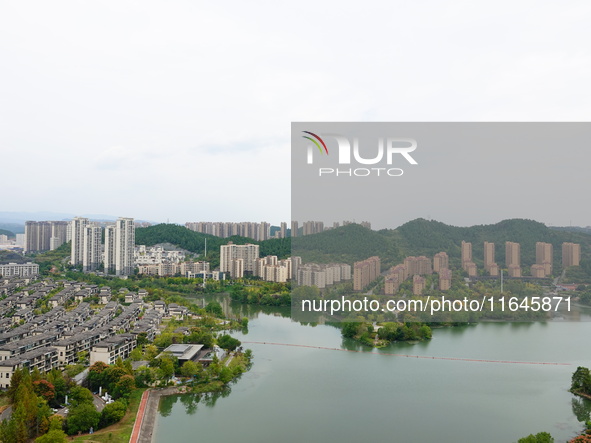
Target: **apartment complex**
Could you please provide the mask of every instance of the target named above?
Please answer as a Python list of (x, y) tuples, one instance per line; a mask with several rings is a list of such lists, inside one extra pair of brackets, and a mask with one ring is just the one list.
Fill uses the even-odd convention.
[[(219, 237), (226, 238), (232, 236), (239, 236), (251, 238), (257, 241), (266, 240), (270, 238), (270, 223), (264, 221), (259, 223), (253, 222), (241, 222), (237, 223), (233, 222), (188, 222), (184, 225), (189, 229), (196, 232), (213, 235)], [(279, 232), (285, 237), (287, 224), (283, 222)]]
[(321, 221), (307, 221), (303, 223), (303, 229), (302, 234), (304, 235), (308, 235), (320, 233), (324, 231), (324, 223)]
[(98, 270), (100, 263), (104, 263), (104, 273), (113, 273), (120, 276), (131, 275), (134, 271), (135, 226), (133, 218), (119, 218), (114, 224), (105, 226), (105, 243), (103, 248), (102, 239), (102, 228), (99, 224), (82, 217), (76, 217), (71, 222), (71, 264), (76, 265), (81, 265), (85, 272)]
[(69, 241), (68, 232), (69, 221), (25, 221), (25, 235), (24, 252), (41, 252), (56, 249), (64, 243)]
[(263, 280), (275, 282), (285, 282), (288, 280), (292, 280), (297, 273), (298, 268), (301, 264), (301, 257), (291, 257), (284, 260), (278, 260), (277, 256), (267, 256), (256, 260), (256, 264), (255, 275), (261, 277)]
[(360, 291), (367, 286), (380, 275), (380, 259), (378, 256), (374, 256), (359, 262), (355, 262), (353, 266), (353, 289), (356, 291)]
[(220, 271), (229, 273), (232, 278), (239, 278), (243, 277), (246, 271), (253, 275), (255, 271), (256, 261), (259, 257), (259, 245), (250, 244), (242, 245), (237, 245), (230, 242), (229, 244), (220, 246)]
[(0, 264), (0, 276), (5, 277), (28, 277), (35, 276), (39, 274), (39, 264), (28, 262), (24, 264), (9, 263), (7, 264)]
[(341, 264), (337, 263), (329, 264), (323, 264), (307, 263), (309, 264), (298, 265), (296, 273), (296, 280), (298, 285), (305, 286), (315, 286), (321, 289), (331, 285), (342, 281), (351, 280), (351, 266), (347, 264)]
[[(433, 273), (431, 261), (428, 257), (422, 256), (414, 257), (416, 256), (405, 257), (404, 264), (405, 268), (406, 266), (408, 276), (421, 275), (429, 275)], [(439, 258), (441, 259), (441, 255)]]

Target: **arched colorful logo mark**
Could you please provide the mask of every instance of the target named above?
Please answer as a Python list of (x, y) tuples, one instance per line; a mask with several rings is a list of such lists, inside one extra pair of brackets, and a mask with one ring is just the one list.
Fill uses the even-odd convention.
[[(321, 144), (325, 151), (328, 156), (328, 150), (326, 145), (324, 141), (317, 135), (311, 132), (307, 131), (301, 131), (303, 132), (312, 136), (312, 137), (307, 136), (303, 134), (303, 138), (307, 139), (313, 142), (318, 148), (321, 153), (323, 153), (323, 150), (320, 145)], [(320, 144), (318, 142), (319, 140)]]

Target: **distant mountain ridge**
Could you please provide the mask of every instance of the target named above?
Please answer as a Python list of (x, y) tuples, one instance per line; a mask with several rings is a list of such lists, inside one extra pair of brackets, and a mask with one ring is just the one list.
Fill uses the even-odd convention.
[[(554, 247), (554, 262), (559, 265), (561, 257), (561, 246), (563, 242), (581, 243), (583, 259), (589, 259), (591, 252), (591, 235), (583, 232), (562, 231), (549, 228), (542, 223), (533, 220), (517, 219), (504, 220), (496, 224), (465, 227), (455, 227), (436, 221), (429, 221), (421, 218), (406, 223), (396, 229), (390, 230), (372, 231), (359, 225), (349, 225), (321, 233), (293, 239), (293, 254), (301, 255), (304, 260), (326, 262), (348, 257), (348, 262), (360, 260), (373, 255), (379, 255), (384, 263), (393, 264), (401, 262), (405, 256), (420, 255), (432, 256), (441, 250), (448, 254), (452, 263), (459, 267), (461, 256), (461, 244), (462, 240), (472, 243), (473, 260), (479, 267), (483, 265), (484, 241), (495, 243), (495, 260), (501, 266), (505, 266), (505, 241), (520, 242), (522, 266), (528, 266), (535, 262), (535, 245), (537, 241), (551, 243)], [(343, 241), (337, 242), (337, 237)]]

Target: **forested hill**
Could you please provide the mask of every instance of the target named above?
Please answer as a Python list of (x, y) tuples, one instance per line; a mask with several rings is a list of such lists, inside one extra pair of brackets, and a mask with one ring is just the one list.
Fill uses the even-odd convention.
[(15, 236), (15, 234), (11, 231), (3, 229), (0, 229), (0, 235), (5, 235), (10, 238), (14, 238)]
[(136, 245), (146, 245), (150, 246), (161, 243), (170, 243), (194, 253), (201, 254), (204, 252), (206, 238), (207, 240), (208, 258), (210, 253), (219, 255), (220, 246), (227, 244), (231, 241), (236, 244), (244, 244), (251, 243), (260, 245), (260, 252), (261, 256), (270, 255), (276, 255), (280, 258), (284, 258), (290, 255), (291, 251), (291, 246), (290, 239), (272, 239), (260, 242), (244, 237), (234, 236), (226, 238), (222, 238), (207, 234), (198, 233), (190, 230), (182, 226), (171, 224), (160, 224), (144, 228), (137, 228), (135, 232)]
[[(543, 224), (532, 220), (516, 219), (505, 220), (496, 224), (465, 227), (450, 226), (440, 222), (417, 219), (405, 224), (394, 230), (373, 231), (356, 224), (351, 224), (317, 234), (293, 238), (293, 254), (301, 256), (305, 262), (343, 262), (350, 263), (376, 255), (380, 256), (385, 266), (400, 263), (405, 256), (414, 255), (432, 256), (438, 252), (445, 251), (454, 265), (459, 266), (461, 241), (472, 242), (473, 258), (477, 265), (482, 266), (484, 241), (494, 242), (496, 247), (496, 261), (501, 266), (505, 266), (505, 241), (513, 241), (521, 244), (521, 256), (523, 265), (528, 266), (535, 262), (535, 243), (539, 241), (553, 244), (555, 265), (559, 266), (561, 258), (561, 243), (566, 242), (581, 243), (583, 259), (588, 262), (591, 258), (591, 235), (581, 232), (564, 231), (548, 228)], [(276, 255), (281, 258), (291, 255), (292, 239), (273, 239), (257, 242), (249, 238), (239, 237), (221, 238), (206, 234), (197, 233), (182, 226), (169, 224), (161, 224), (145, 228), (136, 228), (136, 244), (151, 245), (168, 242), (195, 253), (202, 253), (207, 238), (208, 257), (219, 255), (219, 247), (231, 241), (237, 244), (255, 243), (260, 245), (260, 255)]]
[(404, 258), (403, 252), (400, 247), (402, 243), (397, 232), (389, 230), (379, 231), (374, 231), (357, 224), (351, 224), (334, 229), (327, 230), (322, 233), (293, 238), (292, 243), (293, 254), (302, 257), (304, 262), (318, 262), (322, 263), (333, 262), (351, 263), (376, 255), (387, 261), (398, 261)]
[(495, 243), (496, 249), (495, 259), (500, 266), (505, 266), (505, 241), (520, 242), (522, 263), (528, 266), (535, 262), (535, 243), (539, 241), (553, 244), (555, 265), (559, 265), (561, 257), (561, 246), (563, 242), (581, 243), (583, 258), (589, 261), (591, 253), (591, 235), (580, 232), (561, 231), (549, 228), (543, 224), (532, 220), (516, 219), (505, 220), (496, 224), (467, 227), (455, 227), (440, 222), (417, 219), (405, 224), (394, 230), (371, 231), (358, 225), (349, 225), (317, 234), (294, 239), (294, 254), (301, 255), (305, 261), (342, 261), (350, 262), (360, 260), (378, 254), (386, 265), (400, 263), (405, 256), (414, 255), (432, 256), (438, 252), (445, 251), (450, 257), (451, 262), (459, 266), (462, 240), (472, 243), (473, 259), (481, 267), (483, 260), (483, 242), (487, 241)]

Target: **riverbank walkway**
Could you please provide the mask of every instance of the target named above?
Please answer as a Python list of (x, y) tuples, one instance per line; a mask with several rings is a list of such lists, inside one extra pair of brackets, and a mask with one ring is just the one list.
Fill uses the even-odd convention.
[(130, 439), (130, 443), (152, 443), (154, 428), (160, 397), (182, 393), (184, 391), (176, 387), (170, 387), (162, 389), (149, 389), (144, 392), (141, 399), (133, 429)]

